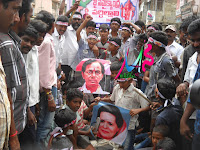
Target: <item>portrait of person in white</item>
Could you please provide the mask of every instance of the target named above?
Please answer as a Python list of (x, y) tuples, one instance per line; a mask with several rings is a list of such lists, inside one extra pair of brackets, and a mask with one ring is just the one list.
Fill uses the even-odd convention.
[(85, 81), (85, 82), (82, 87), (78, 88), (85, 93), (102, 94), (109, 94), (109, 92), (103, 91), (100, 84), (99, 84), (100, 82), (103, 78), (105, 70), (104, 69), (104, 65), (100, 62), (94, 59), (90, 59), (86, 61), (85, 61), (82, 66), (82, 77)]

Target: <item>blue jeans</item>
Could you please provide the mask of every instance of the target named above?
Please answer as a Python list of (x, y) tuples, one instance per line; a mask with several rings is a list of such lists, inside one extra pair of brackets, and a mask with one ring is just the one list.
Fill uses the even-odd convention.
[(141, 142), (135, 146), (135, 150), (137, 149), (144, 148), (151, 144), (151, 139), (149, 137), (148, 133), (142, 133), (138, 135), (136, 135), (135, 140), (135, 142), (139, 141), (143, 141)]
[(136, 130), (128, 130), (128, 132), (125, 142), (124, 146), (124, 150), (134, 150), (134, 142), (135, 138)]
[[(38, 122), (37, 131), (37, 137), (36, 141), (39, 147), (37, 148), (41, 148), (46, 145), (45, 144), (47, 137), (52, 128), (52, 124), (53, 126), (55, 112), (50, 112), (48, 109), (48, 103), (47, 96), (45, 92), (43, 92), (42, 94), (41, 92), (40, 99), (40, 104), (39, 102), (40, 108), (40, 113)], [(54, 100), (56, 99), (57, 95), (57, 88), (53, 86), (52, 89), (52, 94), (54, 98)]]
[(143, 80), (142, 79), (141, 90), (144, 94), (147, 84), (148, 86), (148, 83)]
[(192, 146), (192, 150), (199, 150), (200, 146), (200, 134), (198, 135), (195, 133), (193, 137)]

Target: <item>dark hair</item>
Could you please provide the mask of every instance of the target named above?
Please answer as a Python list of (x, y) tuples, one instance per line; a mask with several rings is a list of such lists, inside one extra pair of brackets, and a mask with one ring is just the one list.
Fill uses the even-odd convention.
[(70, 22), (69, 21), (68, 17), (64, 16), (65, 15), (62, 15), (58, 16), (58, 17), (56, 21), (66, 22)]
[(96, 23), (95, 22), (90, 20), (90, 21), (87, 22), (86, 27), (86, 28), (91, 27), (97, 28), (96, 27)]
[(125, 27), (126, 27), (130, 29), (132, 33), (133, 31), (133, 30), (130, 25), (126, 24), (122, 26)]
[(145, 23), (143, 21), (139, 20), (135, 22), (135, 25), (139, 26), (141, 29), (142, 27), (146, 28)]
[(158, 27), (160, 32), (161, 30), (162, 32), (162, 28), (163, 29), (161, 24), (159, 23), (155, 23)]
[(55, 22), (55, 19), (52, 14), (44, 10), (43, 10), (41, 11), (37, 14), (37, 15), (35, 19), (41, 20), (47, 24), (48, 25), (47, 29), (47, 33), (50, 29), (51, 30), (52, 27), (54, 22)]
[(35, 20), (31, 20), (30, 24), (39, 32), (42, 33), (46, 33), (47, 29), (47, 24), (40, 20), (34, 19)]
[(163, 137), (167, 137), (169, 134), (169, 127), (166, 125), (157, 125), (159, 126), (155, 126), (153, 129), (153, 132), (157, 132), (163, 135)]
[(189, 35), (195, 34), (196, 32), (200, 32), (200, 19), (198, 19), (194, 21), (189, 25), (187, 30), (188, 30)]
[(118, 22), (120, 25), (121, 27), (121, 22), (120, 18), (114, 17), (116, 18), (112, 18), (110, 22), (111, 23), (114, 21)]
[(158, 141), (157, 145), (156, 146), (156, 150), (161, 150), (159, 149), (164, 150), (176, 150), (176, 146), (175, 142), (170, 138), (166, 137), (163, 139)]
[(78, 81), (73, 80), (69, 82), (64, 84), (62, 87), (62, 92), (64, 95), (65, 91), (66, 91), (71, 88), (78, 88), (82, 86), (82, 84)]
[(55, 118), (55, 122), (59, 127), (63, 128), (65, 124), (71, 123), (72, 121), (76, 119), (76, 113), (69, 109), (64, 108), (66, 109), (61, 109), (57, 111), (54, 118)]
[[(168, 38), (165, 32), (159, 31), (155, 31), (157, 32), (152, 32), (149, 36), (158, 41), (162, 43), (166, 46), (167, 46), (168, 42)], [(165, 51), (165, 48), (161, 47), (164, 51)]]
[(101, 24), (99, 28), (99, 30), (102, 29), (102, 30), (106, 30), (106, 28), (109, 32), (110, 27), (106, 24)]
[(120, 77), (126, 75), (129, 73), (126, 68), (126, 66), (122, 71), (118, 77), (118, 79), (122, 78)]
[(98, 62), (101, 66), (101, 71), (103, 75), (105, 71), (104, 68), (104, 67), (102, 63), (97, 61), (98, 60), (92, 59), (88, 59), (90, 60), (85, 61), (82, 66), (82, 72), (84, 73), (86, 69), (87, 66), (95, 62)]
[(32, 37), (37, 40), (38, 36), (39, 38), (39, 33), (38, 32), (33, 26), (29, 24), (25, 31), (24, 32), (20, 32), (19, 36), (21, 37), (25, 35), (30, 36), (28, 37)]
[(27, 15), (31, 9), (31, 2), (32, 4), (33, 0), (23, 0), (22, 2), (22, 6), (20, 10), (19, 11), (19, 17), (21, 18), (24, 13), (25, 15), (25, 19), (27, 19)]
[(179, 30), (183, 31), (185, 28), (187, 31), (188, 26), (194, 21), (198, 19), (199, 19), (199, 17), (194, 15), (192, 16), (187, 17), (185, 20), (184, 19), (180, 27), (179, 26)]
[(147, 36), (144, 32), (142, 35), (141, 33), (138, 37), (138, 40), (142, 40), (141, 39), (145, 40), (145, 44), (148, 40)]
[(12, 2), (13, 1), (17, 1), (15, 0), (1, 0), (1, 2), (3, 5), (4, 9), (8, 8), (8, 3)]
[(159, 79), (157, 83), (157, 87), (159, 91), (164, 97), (168, 99), (172, 99), (174, 97), (176, 93), (176, 88), (175, 83), (174, 83), (168, 79)]
[(116, 123), (119, 129), (120, 128), (121, 128), (123, 124), (123, 118), (120, 111), (116, 106), (112, 105), (105, 105), (101, 106), (98, 110), (97, 117), (100, 117), (100, 113), (103, 112), (107, 112), (115, 116), (116, 118)]
[(76, 12), (73, 14), (80, 15), (82, 18), (82, 14), (80, 12)]
[(110, 70), (113, 71), (119, 71), (122, 65), (122, 63), (118, 61), (115, 61), (111, 63)]
[(110, 40), (108, 41), (113, 41), (116, 42), (121, 48), (121, 39), (118, 37), (113, 37), (108, 39)]
[(94, 32), (91, 32), (87, 34), (89, 35), (87, 36), (92, 35), (93, 35), (97, 37), (98, 39), (98, 35)]
[(157, 24), (153, 23), (153, 24), (147, 26), (147, 29), (152, 26), (153, 27), (157, 30), (159, 30), (159, 28)]
[(69, 88), (67, 91), (67, 95), (66, 99), (69, 101), (71, 101), (75, 98), (79, 98), (83, 99), (83, 94), (79, 89), (75, 88)]

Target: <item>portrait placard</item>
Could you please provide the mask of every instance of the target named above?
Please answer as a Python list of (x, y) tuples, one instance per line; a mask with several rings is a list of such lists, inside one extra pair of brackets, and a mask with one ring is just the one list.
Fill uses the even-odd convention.
[(123, 145), (124, 142), (127, 136), (129, 123), (131, 117), (129, 113), (129, 110), (119, 107), (109, 103), (103, 102), (99, 102), (98, 105), (94, 106), (93, 109), (93, 115), (91, 121), (91, 126), (95, 127), (97, 131), (97, 137), (109, 140), (118, 144)]

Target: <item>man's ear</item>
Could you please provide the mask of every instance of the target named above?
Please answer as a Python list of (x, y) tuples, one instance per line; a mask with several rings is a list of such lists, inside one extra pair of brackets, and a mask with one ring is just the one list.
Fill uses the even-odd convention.
[(20, 19), (20, 22), (24, 23), (25, 21), (26, 23), (26, 14), (24, 12)]

